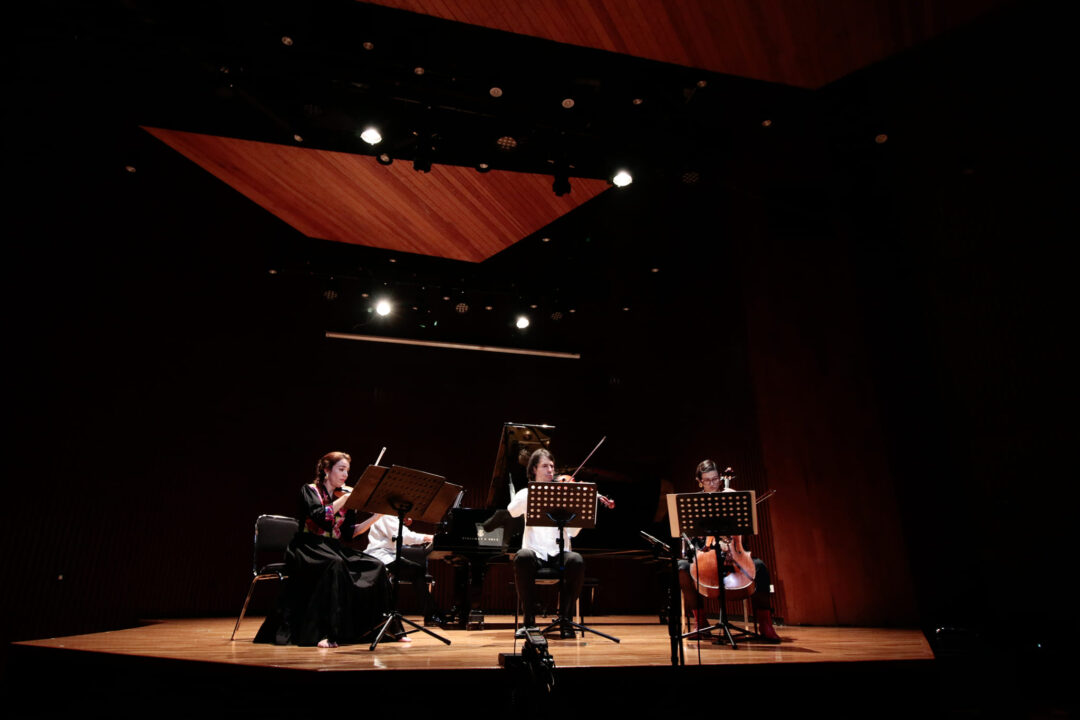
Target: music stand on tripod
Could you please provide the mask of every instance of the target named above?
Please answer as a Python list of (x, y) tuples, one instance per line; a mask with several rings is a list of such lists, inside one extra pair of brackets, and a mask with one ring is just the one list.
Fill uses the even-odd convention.
[[(757, 534), (757, 521), (755, 495), (754, 491), (729, 491), (729, 492), (673, 494), (667, 495), (670, 527), (673, 538), (712, 536), (712, 537)], [(738, 649), (732, 630), (741, 638), (764, 639), (758, 634), (731, 624), (727, 618), (725, 587), (722, 575), (723, 562), (719, 556), (716, 563), (718, 579), (719, 623), (683, 634), (682, 638), (693, 636), (701, 637), (714, 630), (723, 631), (723, 636), (733, 649)], [(721, 553), (721, 549), (717, 546), (711, 551)]]
[[(389, 468), (370, 464), (357, 482), (345, 506), (349, 509), (397, 516), (399, 522), (395, 545), (395, 559), (391, 566), (401, 561), (405, 516), (410, 513), (424, 523), (440, 521), (462, 490), (461, 486), (446, 482), (443, 477), (417, 470), (394, 465)], [(377, 626), (379, 630), (369, 648), (373, 651), (395, 621), (414, 627), (394, 637), (421, 631), (449, 645), (450, 640), (404, 617), (397, 609), (398, 591), (398, 578), (391, 574), (391, 609)]]
[[(552, 527), (558, 528), (557, 544), (558, 548), (557, 568), (560, 598), (565, 598), (565, 571), (563, 558), (565, 550), (565, 527), (595, 528), (596, 519), (597, 493), (595, 484), (578, 482), (533, 482), (528, 483), (526, 515), (526, 525)], [(562, 616), (561, 606), (557, 618), (542, 630), (542, 635), (557, 626), (568, 624), (583, 632), (591, 632), (618, 643), (619, 639)]]

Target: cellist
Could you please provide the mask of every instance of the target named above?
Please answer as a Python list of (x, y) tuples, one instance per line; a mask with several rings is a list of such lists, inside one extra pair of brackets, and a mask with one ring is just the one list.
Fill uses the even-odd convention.
[[(772, 624), (770, 597), (771, 580), (768, 567), (757, 557), (753, 558), (755, 588), (751, 599), (758, 627), (758, 633), (770, 642), (779, 643), (780, 639)], [(694, 632), (708, 626), (705, 616), (704, 597), (698, 590), (697, 585), (690, 571), (690, 562), (684, 559), (679, 561), (679, 578), (687, 614), (691, 619), (691, 628)], [(713, 460), (707, 459), (698, 464), (695, 474), (696, 480), (702, 492), (709, 493), (725, 491), (725, 480), (729, 483), (734, 474), (730, 466), (721, 474)], [(695, 538), (694, 543), (700, 548), (704, 546), (704, 538)], [(733, 538), (732, 545), (741, 544), (738, 538)]]

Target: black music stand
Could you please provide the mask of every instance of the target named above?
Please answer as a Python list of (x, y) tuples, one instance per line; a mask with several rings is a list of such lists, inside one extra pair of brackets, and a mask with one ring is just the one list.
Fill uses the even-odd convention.
[[(388, 468), (371, 464), (363, 473), (346, 503), (345, 508), (375, 513), (396, 515), (399, 521), (394, 563), (400, 562), (401, 557), (406, 514), (413, 512), (421, 521), (436, 522), (441, 519), (461, 491), (461, 487), (447, 482), (442, 477), (421, 471), (394, 465)], [(378, 627), (378, 632), (369, 649), (373, 651), (387, 633), (392, 623), (396, 620), (413, 628), (402, 633), (391, 633), (395, 638), (421, 631), (449, 645), (450, 640), (404, 617), (397, 609), (398, 583), (396, 576), (391, 574), (392, 590), (390, 611), (372, 630)]]
[[(560, 598), (566, 598), (563, 556), (565, 551), (565, 527), (590, 528), (595, 527), (597, 501), (595, 484), (571, 482), (529, 482), (526, 512), (526, 525), (553, 527), (558, 527), (557, 545), (559, 549), (557, 566)], [(562, 616), (561, 606), (557, 618), (542, 630), (542, 635), (557, 626), (562, 627), (564, 623), (584, 632), (588, 631), (618, 643), (619, 639)]]
[[(672, 537), (729, 536), (757, 533), (755, 491), (731, 491), (729, 492), (674, 494), (667, 495)], [(725, 586), (721, 576), (724, 563), (719, 555), (717, 559), (719, 602), (719, 623), (683, 634), (682, 639), (695, 636), (699, 638), (714, 630), (723, 631), (723, 636), (734, 650), (738, 648), (734, 638), (765, 639), (758, 634), (731, 624), (727, 618)], [(712, 551), (720, 553), (719, 547)]]

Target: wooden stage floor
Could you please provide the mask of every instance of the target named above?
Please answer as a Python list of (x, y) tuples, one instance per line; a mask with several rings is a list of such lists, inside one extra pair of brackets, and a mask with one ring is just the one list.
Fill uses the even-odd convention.
[(591, 627), (620, 638), (619, 644), (594, 635), (573, 640), (549, 639), (552, 673), (521, 661), (500, 668), (500, 653), (521, 653), (522, 644), (513, 640), (512, 616), (488, 616), (484, 631), (437, 630), (452, 642), (450, 646), (417, 632), (412, 643), (383, 643), (372, 652), (366, 644), (327, 649), (255, 645), (251, 640), (262, 618), (246, 618), (234, 643), (229, 640), (235, 618), (158, 620), (127, 629), (14, 643), (8, 647), (6, 707), (30, 703), (26, 717), (59, 717), (91, 709), (118, 717), (145, 717), (147, 706), (179, 712), (202, 712), (212, 708), (267, 717), (321, 717), (346, 710), (340, 703), (355, 703), (356, 710), (387, 712), (462, 708), (489, 714), (547, 718), (572, 705), (581, 714), (660, 714), (676, 706), (681, 711), (712, 712), (721, 697), (727, 711), (763, 717), (788, 717), (827, 697), (831, 717), (899, 717), (934, 705), (936, 693), (935, 658), (921, 630), (823, 627), (779, 627), (781, 645), (741, 642), (738, 647), (684, 641), (685, 666), (673, 667), (667, 629), (653, 616), (587, 617)]
[[(514, 645), (512, 616), (488, 616), (485, 631), (431, 629), (452, 641), (449, 646), (420, 632), (412, 632), (413, 643), (382, 643), (372, 652), (367, 644), (327, 649), (255, 644), (251, 642), (262, 618), (246, 618), (234, 642), (229, 640), (235, 618), (153, 620), (145, 626), (108, 632), (15, 643), (19, 645), (177, 660), (320, 671), (475, 669), (497, 669), (499, 653), (521, 652), (521, 641)], [(719, 665), (931, 660), (934, 656), (921, 630), (826, 627), (780, 627), (783, 643), (774, 645), (740, 641), (734, 651), (730, 646), (683, 641), (686, 664)], [(620, 639), (618, 644), (591, 633), (571, 641), (549, 637), (549, 651), (559, 668), (671, 666), (671, 646), (666, 626), (660, 625), (654, 615), (589, 618), (589, 626)]]

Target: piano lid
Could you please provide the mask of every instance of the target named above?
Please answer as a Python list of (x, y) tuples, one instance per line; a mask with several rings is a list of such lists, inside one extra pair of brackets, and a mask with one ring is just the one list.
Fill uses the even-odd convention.
[(505, 422), (502, 427), (493, 474), (485, 505), (489, 508), (505, 508), (511, 499), (510, 490), (511, 482), (517, 491), (527, 486), (526, 468), (529, 457), (537, 449), (542, 447), (551, 450), (551, 435), (556, 426), (541, 424), (529, 424)]

